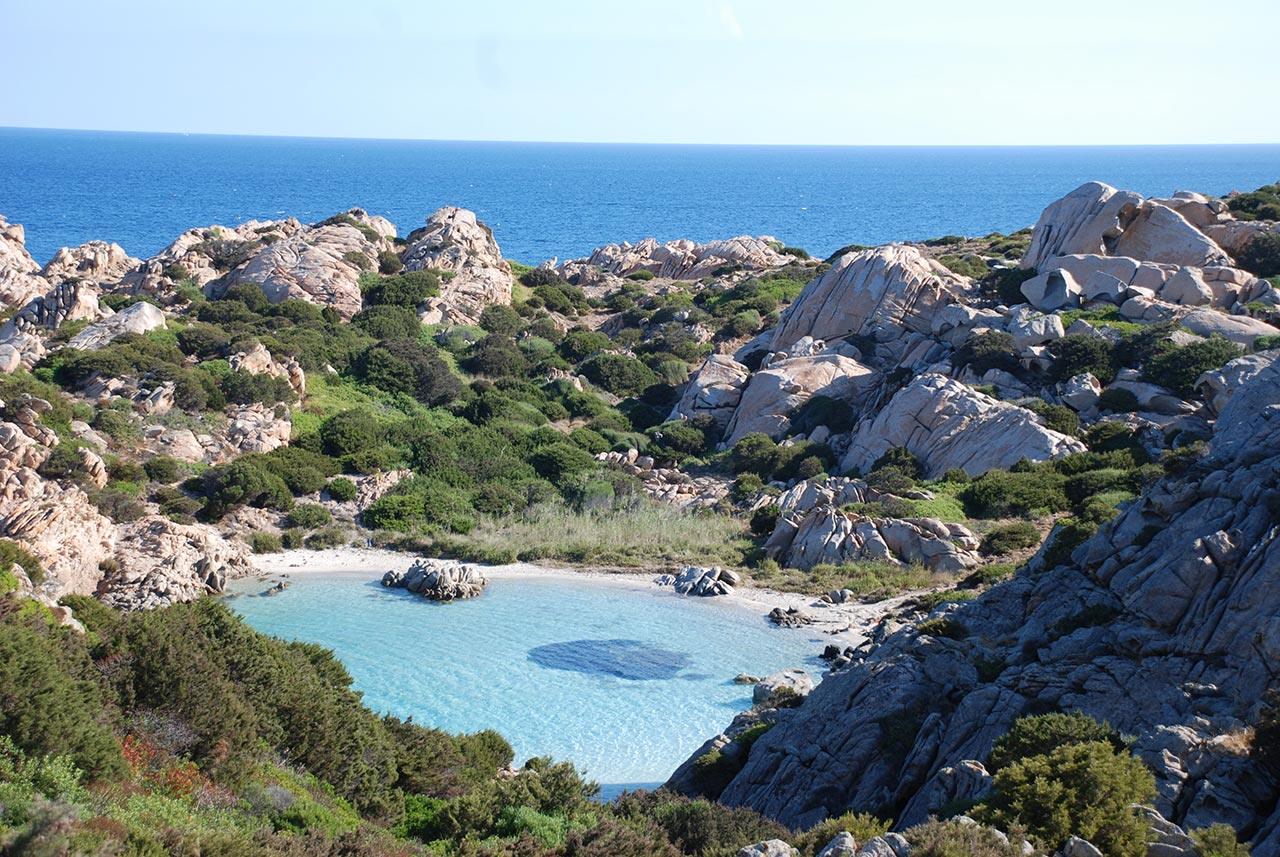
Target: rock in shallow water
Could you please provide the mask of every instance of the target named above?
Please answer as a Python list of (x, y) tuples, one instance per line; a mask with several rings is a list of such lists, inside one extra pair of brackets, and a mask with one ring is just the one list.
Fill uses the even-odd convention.
[(381, 580), (382, 586), (390, 588), (403, 588), (432, 600), (445, 602), (479, 596), (489, 582), (478, 567), (449, 560), (429, 559), (419, 559), (406, 572), (391, 570), (385, 573)]

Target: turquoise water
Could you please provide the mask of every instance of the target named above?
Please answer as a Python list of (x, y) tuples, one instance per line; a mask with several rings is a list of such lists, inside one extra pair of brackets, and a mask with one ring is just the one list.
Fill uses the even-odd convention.
[(750, 706), (751, 687), (731, 683), (738, 672), (761, 674), (799, 665), (820, 676), (821, 642), (803, 631), (775, 629), (757, 611), (680, 596), (651, 586), (588, 578), (496, 579), (480, 598), (440, 606), (402, 591), (384, 589), (366, 574), (327, 573), (297, 576), (279, 596), (258, 596), (267, 586), (262, 581), (239, 581), (232, 591), (246, 593), (228, 602), (256, 629), (280, 637), (314, 642), (332, 648), (349, 670), (369, 707), (458, 733), (494, 728), (512, 742), (518, 763), (536, 754), (571, 760), (611, 793), (622, 785), (653, 785), (661, 782), (708, 737), (720, 731), (737, 712)]
[(849, 243), (874, 244), (955, 234), (980, 235), (1032, 225), (1045, 205), (1088, 180), (1099, 180), (1148, 195), (1166, 195), (1183, 188), (1219, 194), (1275, 181), (1280, 173), (1280, 146), (906, 147), (624, 145), (319, 139), (38, 130), (0, 128), (0, 214), (26, 227), (28, 248), (43, 265), (59, 247), (98, 238), (117, 242), (137, 258), (153, 255), (189, 227), (290, 215), (309, 223), (356, 205), (393, 220), (404, 236), (443, 204), (470, 208), (492, 227), (505, 256), (527, 263), (586, 255), (598, 244), (646, 238), (707, 240), (745, 234), (769, 234), (823, 256)]

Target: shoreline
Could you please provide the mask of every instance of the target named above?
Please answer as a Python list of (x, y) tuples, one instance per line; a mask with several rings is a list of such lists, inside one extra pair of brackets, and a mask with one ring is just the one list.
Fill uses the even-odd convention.
[[(915, 594), (908, 593), (875, 603), (827, 604), (808, 596), (744, 584), (735, 587), (732, 594), (708, 597), (686, 596), (716, 607), (743, 610), (765, 617), (775, 608), (799, 608), (814, 618), (811, 623), (791, 630), (843, 648), (862, 644), (883, 618), (896, 612), (901, 603)], [(387, 569), (405, 570), (420, 556), (378, 548), (339, 547), (320, 550), (295, 549), (269, 554), (256, 554), (251, 557), (259, 578), (369, 573), (370, 579), (379, 579)], [(477, 564), (491, 581), (536, 579), (580, 583), (584, 581), (674, 595), (674, 589), (657, 585), (654, 580), (661, 572), (607, 570), (567, 567), (547, 567), (526, 562), (497, 566)]]

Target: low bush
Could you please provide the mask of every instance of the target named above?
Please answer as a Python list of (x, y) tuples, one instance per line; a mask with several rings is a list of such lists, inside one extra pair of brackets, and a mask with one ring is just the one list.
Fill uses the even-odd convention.
[(980, 376), (993, 369), (1004, 371), (1016, 375), (1021, 369), (1013, 336), (1005, 331), (987, 331), (969, 339), (956, 353), (956, 364), (960, 367), (967, 366)]
[(253, 553), (258, 554), (262, 554), (280, 552), (283, 548), (280, 536), (274, 533), (260, 531), (256, 531), (251, 535), (250, 543)]
[(986, 292), (995, 296), (1005, 305), (1010, 306), (1026, 303), (1026, 299), (1021, 292), (1021, 285), (1035, 276), (1037, 272), (1033, 269), (1013, 268), (1002, 268), (992, 271), (982, 282), (982, 289)]
[[(1240, 267), (1260, 277), (1268, 278), (1280, 275), (1280, 231), (1273, 231), (1257, 234), (1240, 254), (1237, 261)], [(1275, 204), (1273, 204), (1272, 214), (1277, 213)]]
[(329, 481), (327, 487), (328, 493), (333, 500), (340, 502), (347, 502), (355, 499), (358, 492), (356, 485), (352, 480), (344, 477), (337, 477)]
[(1117, 753), (1127, 749), (1120, 735), (1105, 722), (1101, 723), (1080, 712), (1056, 713), (1028, 716), (1017, 719), (1007, 733), (995, 741), (987, 761), (987, 768), (994, 773), (1018, 760), (1047, 753), (1061, 746), (1097, 742), (1109, 744)]
[(308, 529), (314, 529), (329, 524), (332, 520), (332, 516), (324, 507), (317, 504), (308, 503), (296, 505), (288, 514), (286, 520), (287, 526)]
[(1146, 857), (1146, 825), (1130, 807), (1148, 802), (1155, 794), (1153, 777), (1140, 760), (1106, 742), (1090, 741), (1060, 745), (1042, 754), (1031, 755), (1010, 762), (996, 773), (991, 793), (979, 814), (981, 819), (1003, 828), (1021, 824), (1046, 851), (1058, 850), (1072, 834), (1088, 840), (1110, 857)]
[(1055, 472), (1016, 472), (993, 470), (970, 482), (959, 494), (969, 516), (977, 518), (1019, 517), (1039, 512), (1065, 511), (1070, 505), (1064, 489), (1067, 477)]
[(1194, 394), (1196, 380), (1205, 372), (1218, 369), (1244, 352), (1242, 348), (1224, 337), (1215, 334), (1204, 340), (1168, 351), (1148, 361), (1143, 368), (1144, 377), (1171, 390), (1184, 398), (1189, 398)]
[(1041, 540), (1040, 532), (1035, 525), (1029, 522), (1018, 522), (995, 528), (986, 534), (982, 540), (981, 551), (987, 555), (1005, 554), (1038, 546)]
[(1099, 397), (1097, 405), (1100, 411), (1107, 413), (1132, 413), (1138, 411), (1139, 403), (1136, 395), (1127, 389), (1112, 387), (1103, 391)]
[(659, 380), (655, 372), (635, 357), (624, 355), (606, 353), (597, 355), (580, 364), (579, 371), (594, 384), (609, 392), (619, 396), (636, 396)]
[(903, 834), (910, 844), (912, 857), (1026, 857), (1020, 837), (1002, 835), (991, 828), (959, 821), (931, 819), (927, 822), (907, 830)]
[(1095, 335), (1085, 334), (1071, 334), (1063, 337), (1049, 344), (1048, 349), (1054, 360), (1050, 374), (1051, 380), (1062, 381), (1085, 372), (1091, 373), (1104, 384), (1110, 383), (1114, 378), (1118, 369), (1113, 345), (1107, 340)]
[(1216, 823), (1204, 828), (1188, 830), (1188, 832), (1195, 844), (1195, 853), (1201, 857), (1250, 857), (1250, 848), (1245, 844), (1241, 843), (1235, 830), (1231, 825), (1224, 823)]

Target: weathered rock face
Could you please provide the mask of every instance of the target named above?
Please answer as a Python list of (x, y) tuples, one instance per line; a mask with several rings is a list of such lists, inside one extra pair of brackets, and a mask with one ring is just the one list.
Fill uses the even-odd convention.
[(659, 467), (651, 456), (641, 456), (634, 447), (624, 452), (612, 451), (596, 454), (596, 460), (619, 467), (627, 474), (636, 477), (647, 495), (660, 502), (680, 507), (693, 507), (712, 508), (728, 493), (730, 486), (729, 480), (719, 475), (712, 474), (695, 477), (674, 467)]
[(93, 594), (100, 576), (99, 565), (110, 553), (115, 534), (113, 524), (99, 513), (82, 490), (75, 486), (66, 488), (43, 479), (35, 472), (57, 443), (57, 436), (38, 421), (38, 413), (48, 409), (48, 403), (32, 398), (10, 422), (0, 422), (0, 536), (19, 540), (40, 559), (48, 575), (50, 588), (58, 594), (70, 593)]
[(879, 341), (897, 340), (907, 332), (929, 334), (937, 310), (969, 294), (973, 288), (970, 282), (923, 255), (914, 247), (891, 245), (842, 256), (824, 276), (807, 285), (797, 300), (785, 311), (774, 335), (770, 350), (784, 350), (804, 336), (829, 341), (852, 335), (873, 336)]
[[(1241, 383), (1223, 407), (1207, 458), (1180, 476), (1167, 476), (1054, 568), (1043, 554), (1036, 574), (1021, 574), (970, 602), (935, 609), (972, 632), (960, 641), (927, 636), (908, 626), (824, 680), (795, 714), (759, 738), (743, 768), (720, 796), (726, 804), (752, 807), (797, 828), (851, 809), (885, 812), (901, 829), (920, 822), (956, 789), (957, 772), (970, 761), (986, 758), (994, 741), (1022, 714), (1049, 709), (1083, 712), (1135, 737), (1133, 749), (1156, 773), (1158, 812), (1187, 828), (1227, 821), (1254, 840), (1254, 855), (1280, 855), (1280, 813), (1274, 810), (1278, 784), (1257, 762), (1236, 751), (1233, 736), (1251, 722), (1280, 662), (1280, 607), (1273, 595), (1280, 583), (1280, 358), (1278, 351)], [(915, 723), (914, 739), (887, 743), (886, 724)], [(980, 673), (977, 664), (1000, 664), (997, 673)]]
[(875, 518), (842, 512), (836, 505), (819, 505), (807, 511), (784, 515), (779, 521), (764, 548), (767, 556), (790, 568), (809, 569), (821, 564), (839, 565), (867, 561), (922, 565), (933, 572), (956, 574), (978, 564), (978, 538), (964, 526), (930, 519)]
[(25, 249), (25, 233), (21, 224), (10, 224), (0, 215), (0, 305), (5, 307), (22, 306), (47, 291), (50, 286), (47, 281), (38, 276), (39, 266)]
[(488, 580), (477, 566), (441, 559), (419, 559), (405, 572), (387, 571), (381, 581), (384, 587), (405, 589), (432, 600), (445, 602), (479, 596), (488, 584)]
[(123, 610), (149, 609), (194, 600), (207, 593), (223, 593), (227, 580), (252, 573), (254, 569), (245, 544), (226, 540), (213, 528), (202, 524), (182, 525), (156, 514), (120, 526), (114, 549), (115, 565), (103, 578), (98, 595), (106, 603)]
[(815, 394), (849, 402), (856, 411), (880, 383), (880, 374), (850, 358), (834, 354), (820, 354), (815, 356), (779, 360), (752, 376), (726, 429), (727, 444), (731, 446), (747, 434), (760, 431), (777, 439), (790, 428), (790, 414)]
[[(241, 283), (257, 283), (271, 303), (279, 303), (289, 299), (298, 299), (334, 309), (347, 321), (361, 309), (362, 300), (358, 280), (363, 270), (376, 270), (379, 247), (368, 240), (356, 227), (344, 223), (304, 228), (290, 237), (275, 241), (260, 250), (246, 263), (224, 278), (222, 289)], [(363, 266), (353, 260), (357, 255), (365, 260)]]
[(727, 355), (713, 354), (706, 361), (686, 387), (679, 402), (672, 411), (669, 419), (691, 419), (702, 414), (710, 415), (722, 431), (728, 425), (741, 399), (743, 389), (747, 383), (750, 373), (747, 367)]
[(1221, 248), (1172, 207), (1128, 191), (1121, 191), (1100, 182), (1089, 182), (1046, 207), (1034, 229), (1032, 242), (1021, 263), (1023, 267), (1044, 271), (1053, 268), (1057, 257), (1079, 254), (1115, 256), (1183, 266), (1230, 265), (1232, 261)]
[(813, 691), (814, 685), (812, 678), (805, 670), (797, 668), (791, 668), (774, 673), (759, 680), (753, 687), (753, 704), (760, 705), (768, 704), (784, 688), (791, 694), (799, 696), (806, 696)]
[(132, 258), (117, 244), (94, 240), (75, 248), (62, 247), (41, 272), (45, 279), (54, 282), (70, 279), (83, 279), (105, 284), (119, 282), (127, 272), (140, 264), (139, 260)]
[(1023, 458), (1040, 461), (1086, 450), (1082, 442), (1044, 427), (1037, 416), (1025, 409), (992, 398), (943, 375), (929, 374), (920, 376), (896, 394), (873, 419), (864, 420), (853, 434), (842, 468), (866, 472), (890, 447), (906, 447), (922, 461), (928, 478), (938, 478), (948, 469), (961, 468), (974, 477), (994, 468), (1008, 468)]
[(202, 288), (229, 271), (227, 265), (240, 257), (240, 253), (227, 252), (235, 247), (260, 249), (263, 244), (292, 236), (304, 228), (298, 220), (289, 218), (275, 221), (253, 220), (236, 227), (212, 226), (187, 230), (171, 244), (155, 256), (141, 263), (122, 277), (121, 285), (136, 294), (158, 294), (173, 286), (178, 280), (193, 279)]
[(251, 452), (269, 452), (287, 444), (291, 436), (292, 425), (288, 409), (267, 407), (260, 404), (239, 406), (229, 412), (227, 425), (222, 435), (222, 439), (228, 452), (236, 455)]
[(1246, 316), (1230, 315), (1206, 309), (1196, 309), (1179, 318), (1179, 323), (1193, 333), (1205, 337), (1217, 334), (1248, 348), (1259, 336), (1273, 336), (1280, 335), (1280, 329), (1257, 319)]
[(139, 302), (123, 309), (101, 321), (87, 327), (68, 341), (68, 347), (92, 351), (99, 350), (126, 333), (139, 334), (166, 327), (164, 312), (149, 303)]
[(594, 268), (621, 277), (640, 271), (648, 271), (659, 277), (684, 280), (696, 280), (710, 275), (723, 266), (736, 264), (750, 270), (759, 270), (786, 264), (794, 259), (776, 251), (767, 237), (741, 236), (700, 245), (685, 239), (659, 244), (654, 238), (647, 238), (634, 245), (626, 242), (598, 248), (587, 259), (568, 261), (557, 268), (563, 273), (570, 273), (579, 268)]
[(429, 300), (422, 313), (426, 323), (447, 322), (465, 324), (474, 324), (485, 307), (491, 304), (510, 304), (514, 279), (510, 266), (503, 258), (490, 228), (468, 210), (445, 206), (427, 218), (426, 226), (410, 234), (404, 260), (406, 270), (438, 269), (455, 275), (442, 283), (440, 296)]
[[(0, 371), (8, 373), (21, 367), (30, 369), (47, 351), (41, 335), (49, 330), (56, 330), (63, 322), (85, 319), (96, 320), (112, 312), (99, 306), (100, 289), (90, 281), (72, 281), (62, 282), (30, 300), (0, 327)], [(41, 278), (31, 278), (35, 284), (47, 285), (47, 281)]]

